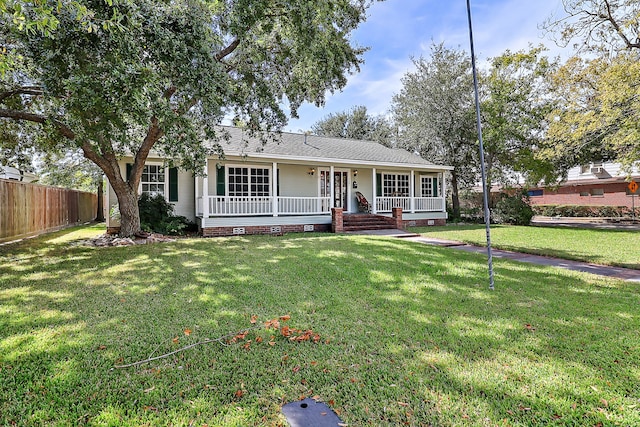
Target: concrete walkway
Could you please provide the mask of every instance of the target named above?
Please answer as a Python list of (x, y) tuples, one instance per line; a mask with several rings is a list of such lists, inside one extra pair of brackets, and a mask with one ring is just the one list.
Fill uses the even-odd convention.
[[(622, 280), (636, 282), (640, 283), (640, 270), (617, 267), (599, 265), (583, 262), (567, 260), (557, 258), (492, 249), (492, 254), (493, 258), (503, 258), (522, 262), (555, 267), (615, 278)], [(486, 255), (487, 251), (486, 247), (481, 247), (470, 245), (460, 242), (440, 239), (428, 237), (400, 230), (374, 230), (376, 231), (361, 232), (357, 234), (375, 235), (402, 238), (408, 240), (425, 244), (451, 248), (468, 252), (480, 253)]]

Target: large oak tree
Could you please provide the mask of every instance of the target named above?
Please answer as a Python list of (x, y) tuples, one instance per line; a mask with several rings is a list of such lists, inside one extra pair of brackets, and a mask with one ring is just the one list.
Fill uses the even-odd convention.
[(411, 152), (417, 152), (424, 158), (438, 164), (445, 164), (455, 167), (451, 172), (451, 184), (453, 216), (458, 218), (460, 213), (459, 189), (472, 186), (477, 180), (478, 162), (477, 137), (474, 118), (475, 113), (473, 101), (473, 81), (471, 73), (471, 60), (465, 52), (447, 48), (442, 44), (433, 44), (431, 48), (431, 57), (414, 59), (415, 71), (409, 72), (402, 78), (403, 87), (399, 93), (394, 96), (392, 108), (394, 118), (399, 130), (399, 143)]
[(550, 126), (545, 149), (540, 152), (540, 157), (554, 162), (560, 176), (566, 175), (568, 168), (598, 160), (611, 160), (621, 163), (629, 173), (640, 160), (640, 107), (638, 82), (640, 78), (640, 3), (634, 0), (563, 0), (566, 16), (549, 19), (545, 26), (546, 30), (553, 31), (561, 45), (575, 40), (574, 46), (579, 52), (586, 51), (588, 55), (574, 56), (554, 74), (555, 107), (550, 116)]
[[(55, 25), (45, 31), (27, 31), (15, 25), (7, 25), (0, 33), (0, 43), (20, 59), (6, 67), (0, 82), (0, 122), (38, 123), (46, 137), (36, 139), (39, 149), (77, 147), (105, 173), (117, 196), (121, 215), (121, 235), (132, 235), (141, 228), (137, 206), (138, 189), (145, 161), (152, 149), (167, 158), (178, 159), (183, 168), (201, 172), (205, 156), (220, 151), (203, 142), (225, 138), (215, 127), (226, 116), (244, 123), (251, 132), (278, 130), (287, 122), (287, 113), (293, 116), (304, 101), (321, 105), (327, 93), (342, 88), (346, 83), (346, 74), (358, 70), (365, 49), (352, 45), (349, 35), (364, 19), (369, 0), (319, 0), (312, 2), (293, 0), (180, 0), (168, 1), (140, 0), (132, 1), (91, 0), (72, 2), (74, 7), (48, 8), (48, 13), (55, 18)], [(131, 173), (126, 178), (121, 175), (118, 159), (129, 153), (135, 157)], [(0, 18), (6, 23), (14, 22), (6, 1)]]

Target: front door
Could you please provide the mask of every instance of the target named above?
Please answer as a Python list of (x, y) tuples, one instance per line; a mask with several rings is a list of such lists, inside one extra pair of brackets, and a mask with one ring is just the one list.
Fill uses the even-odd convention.
[(334, 171), (334, 206), (338, 208), (343, 208), (346, 212), (348, 208), (347, 199), (348, 201), (348, 172), (344, 171)]

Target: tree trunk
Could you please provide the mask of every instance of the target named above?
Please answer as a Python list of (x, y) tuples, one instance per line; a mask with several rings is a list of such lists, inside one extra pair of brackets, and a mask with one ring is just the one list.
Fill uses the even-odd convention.
[(119, 235), (122, 237), (130, 237), (137, 233), (141, 230), (139, 210), (138, 207), (138, 197), (137, 192), (133, 190), (127, 185), (118, 186), (118, 189), (114, 188), (119, 204), (120, 218), (120, 231)]
[(96, 222), (105, 222), (104, 209), (104, 186), (103, 179), (101, 176), (98, 182), (97, 193), (97, 205)]
[(452, 203), (452, 215), (453, 219), (460, 219), (460, 205), (458, 185), (457, 173), (453, 170), (451, 176), (451, 181)]

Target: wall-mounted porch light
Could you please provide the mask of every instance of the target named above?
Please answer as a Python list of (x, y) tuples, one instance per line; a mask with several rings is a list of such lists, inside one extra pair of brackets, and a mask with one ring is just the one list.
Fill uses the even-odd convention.
[(308, 175), (313, 176), (315, 173), (315, 168), (310, 168), (308, 171)]
[(353, 172), (353, 176), (356, 177), (357, 177), (358, 173), (358, 171), (356, 168)]

